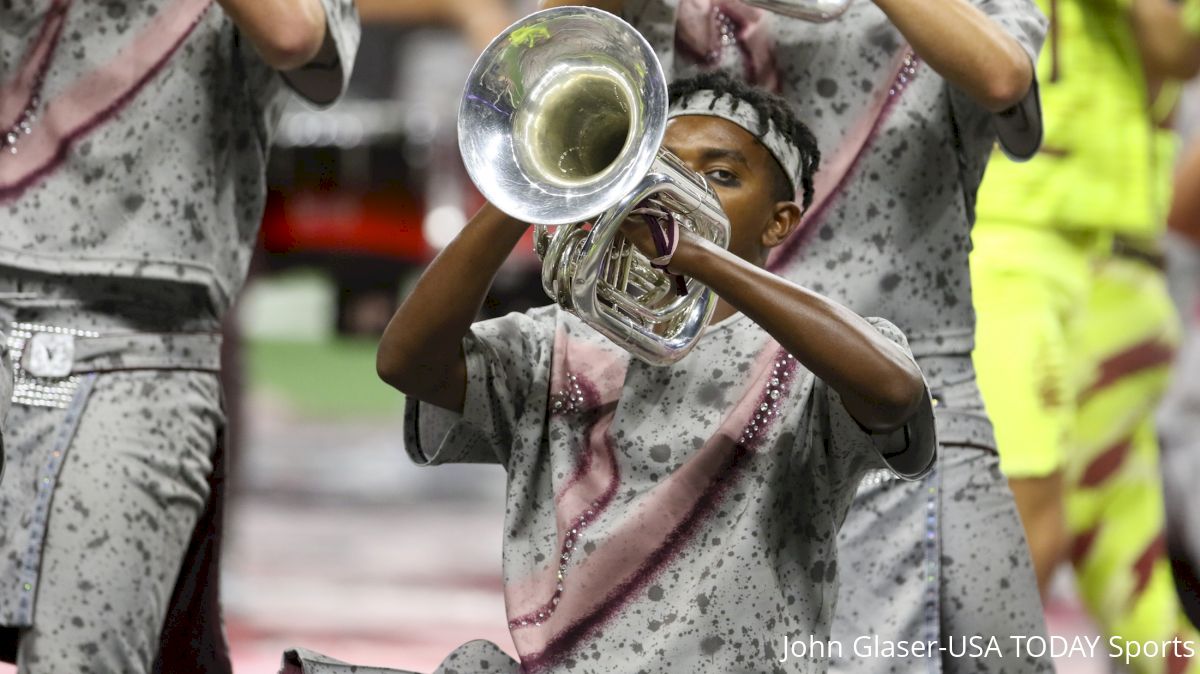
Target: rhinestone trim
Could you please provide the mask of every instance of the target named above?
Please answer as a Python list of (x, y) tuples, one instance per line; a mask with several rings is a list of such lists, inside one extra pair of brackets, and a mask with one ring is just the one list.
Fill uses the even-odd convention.
[(763, 395), (753, 418), (745, 427), (737, 443), (744, 446), (754, 442), (767, 428), (770, 421), (781, 414), (780, 403), (784, 396), (788, 393), (793, 382), (792, 378), (798, 364), (793, 355), (781, 352), (774, 364)]
[[(602, 506), (601, 501), (593, 501), (585, 512), (574, 519), (559, 550), (555, 589), (550, 601), (535, 611), (509, 621), (508, 626), (510, 630), (532, 626), (540, 626), (553, 615), (560, 603), (565, 589), (564, 582), (568, 574), (571, 560), (580, 546), (580, 539), (584, 530), (591, 525), (597, 512)], [(771, 420), (780, 415), (780, 401), (790, 389), (798, 362), (792, 355), (781, 352), (774, 364), (773, 369), (753, 418), (744, 428), (738, 444), (745, 446), (754, 442), (769, 427)], [(569, 413), (581, 409), (585, 402), (584, 393), (575, 375), (568, 375), (566, 390), (553, 395), (551, 405), (555, 412)]]
[(728, 14), (718, 8), (715, 15), (719, 36), (720, 47), (715, 48), (711, 56), (715, 60), (719, 59), (723, 50), (733, 47), (737, 44), (737, 27), (733, 20)]
[(577, 375), (568, 374), (565, 388), (561, 391), (552, 395), (550, 401), (551, 412), (555, 414), (570, 414), (578, 412), (585, 406), (586, 400), (583, 390), (579, 383)]
[(535, 612), (509, 621), (509, 629), (515, 629), (520, 627), (539, 626), (552, 615), (559, 605), (564, 589), (564, 582), (568, 572), (569, 564), (574, 552), (578, 547), (579, 536), (585, 528), (591, 524), (600, 505), (599, 501), (593, 501), (586, 511), (573, 520), (572, 525), (565, 536), (558, 559), (559, 563), (556, 586), (550, 601)]
[(34, 123), (38, 120), (36, 111), (40, 105), (40, 96), (34, 95), (17, 121), (0, 138), (0, 153), (7, 152), (15, 156), (18, 152), (18, 146), (25, 136), (32, 134)]
[(79, 375), (71, 375), (61, 378), (36, 377), (23, 370), (22, 357), (27, 344), (34, 334), (47, 334), (68, 335), (80, 338), (96, 338), (101, 335), (97, 332), (28, 323), (13, 323), (8, 345), (11, 355), (14, 382), (12, 400), (13, 404), (60, 409), (67, 409), (73, 400), (82, 379)]
[(862, 479), (858, 488), (861, 491), (877, 487), (894, 481), (898, 479), (892, 471), (885, 469), (869, 471)]
[(906, 54), (904, 62), (897, 77), (889, 91), (889, 96), (894, 97), (903, 92), (915, 77), (920, 60), (911, 51)]

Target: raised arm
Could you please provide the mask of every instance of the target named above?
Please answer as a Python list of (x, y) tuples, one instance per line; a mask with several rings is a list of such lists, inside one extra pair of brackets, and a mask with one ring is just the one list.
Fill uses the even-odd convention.
[(845, 307), (745, 261), (699, 237), (685, 235), (670, 264), (672, 270), (692, 277), (710, 287), (724, 300), (744, 313), (767, 331), (789, 352), (839, 394), (846, 408), (861, 425), (873, 432), (887, 432), (902, 426), (917, 409), (925, 390), (919, 369), (900, 347), (872, 327), (867, 321)]
[(364, 23), (385, 23), (402, 24), (433, 23), (450, 25), (460, 30), (476, 51), (482, 51), (490, 41), (515, 19), (504, 0), (356, 0), (359, 13)]
[(326, 15), (321, 0), (218, 0), (218, 2), (243, 34), (248, 37), (265, 62), (276, 70), (285, 71), (299, 68), (314, 60), (324, 47), (332, 50), (332, 45), (328, 43)]
[(579, 6), (589, 6), (604, 10), (619, 16), (624, 8), (625, 0), (540, 0), (539, 5), (539, 9), (546, 9), (554, 7), (578, 5)]
[(377, 372), (383, 380), (406, 394), (424, 402), (462, 412), (468, 374), (461, 344), (476, 316), (497, 271), (528, 227), (489, 205), (484, 206), (469, 222), (456, 239), (441, 252), (424, 272), (413, 291), (396, 312), (385, 331), (377, 353)]
[(1182, 80), (1189, 79), (1200, 73), (1200, 36), (1193, 33), (1186, 27), (1183, 15), (1185, 8), (1184, 4), (1167, 0), (1134, 0), (1131, 12), (1131, 16), (1139, 50), (1148, 74), (1152, 80), (1171, 79)]
[(1019, 43), (998, 24), (967, 0), (874, 0), (909, 42), (916, 53), (944, 78), (959, 88), (984, 108), (992, 112), (1001, 112), (1014, 106), (1024, 98), (1032, 85), (1034, 74), (1034, 66), (1029, 56)]

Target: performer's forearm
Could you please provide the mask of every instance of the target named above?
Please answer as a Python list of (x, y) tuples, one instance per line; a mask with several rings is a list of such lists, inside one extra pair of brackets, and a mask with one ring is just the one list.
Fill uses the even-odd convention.
[(624, 8), (625, 0), (540, 0), (539, 5), (540, 10), (555, 7), (580, 5), (593, 7), (604, 10), (619, 16)]
[(273, 68), (282, 71), (292, 70), (308, 64), (321, 52), (327, 41), (327, 21), (324, 8), (320, 0), (217, 0), (242, 33), (249, 39), (265, 62)]
[(503, 0), (356, 0), (357, 8), (363, 23), (384, 23), (405, 24), (428, 23), (448, 24), (460, 30), (476, 50), (482, 51), (490, 41), (514, 20), (507, 3)]
[(383, 380), (412, 397), (451, 410), (462, 411), (466, 388), (466, 368), (461, 342), (476, 316), (497, 271), (528, 227), (488, 204), (475, 215), (455, 240), (440, 253), (425, 271), (412, 292), (396, 312), (384, 333), (377, 354), (377, 372)]
[(690, 276), (712, 288), (720, 297), (755, 321), (816, 375), (839, 393), (846, 408), (864, 427), (877, 432), (891, 431), (902, 425), (916, 409), (924, 390), (923, 380), (917, 367), (898, 346), (849, 309), (743, 260), (698, 237), (689, 237), (688, 241), (681, 244), (670, 265), (672, 271)]
[(1200, 140), (1193, 142), (1186, 148), (1175, 175), (1175, 188), (1168, 217), (1168, 225), (1171, 230), (1190, 239), (1194, 244), (1200, 246)]
[(1149, 76), (1158, 79), (1190, 79), (1200, 72), (1200, 35), (1193, 34), (1185, 27), (1183, 19), (1183, 8), (1180, 3), (1169, 0), (1134, 0), (1131, 15), (1140, 53)]
[(965, 0), (874, 0), (909, 42), (917, 54), (943, 77), (991, 112), (1001, 112), (1019, 103), (1033, 84), (1034, 69), (1029, 57), (1017, 41), (981, 11)]

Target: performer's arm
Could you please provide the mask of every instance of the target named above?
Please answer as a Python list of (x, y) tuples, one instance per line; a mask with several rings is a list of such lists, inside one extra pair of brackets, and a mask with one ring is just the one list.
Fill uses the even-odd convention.
[(1187, 147), (1179, 164), (1174, 181), (1175, 187), (1168, 219), (1168, 225), (1171, 230), (1186, 237), (1195, 245), (1200, 246), (1200, 141), (1190, 143)]
[(598, 8), (620, 16), (625, 4), (625, 0), (540, 0), (539, 5), (540, 9), (546, 9), (554, 7), (583, 5)]
[(456, 27), (463, 33), (477, 51), (482, 51), (490, 41), (515, 19), (504, 0), (356, 0), (358, 11), (364, 23), (389, 23), (400, 24), (433, 23), (444, 24)]
[(990, 112), (1002, 112), (1019, 103), (1031, 88), (1035, 72), (1030, 57), (1017, 41), (984, 13), (966, 0), (874, 0), (908, 41), (918, 55), (936, 71)]
[(276, 70), (285, 71), (301, 68), (327, 51), (331, 61), (336, 55), (335, 47), (328, 34), (325, 10), (320, 0), (218, 0), (218, 2), (243, 34), (247, 36), (266, 63)]
[(1131, 12), (1132, 21), (1140, 52), (1149, 76), (1153, 79), (1190, 79), (1200, 72), (1200, 36), (1193, 33), (1185, 26), (1184, 15), (1185, 5), (1171, 0), (1134, 0)]
[(426, 269), (412, 292), (396, 312), (384, 333), (377, 354), (377, 372), (384, 381), (408, 395), (424, 402), (455, 411), (463, 410), (467, 373), (462, 342), (476, 316), (496, 273), (528, 226), (511, 218), (488, 203), (473, 217), (456, 239), (447, 246)]
[[(691, 277), (713, 289), (721, 298), (744, 313), (769, 333), (791, 354), (840, 395), (846, 408), (862, 426), (873, 432), (887, 432), (902, 426), (917, 409), (926, 391), (920, 371), (902, 349), (849, 309), (750, 263), (700, 237), (685, 234), (670, 264), (671, 270)], [(643, 238), (640, 246), (649, 247)]]

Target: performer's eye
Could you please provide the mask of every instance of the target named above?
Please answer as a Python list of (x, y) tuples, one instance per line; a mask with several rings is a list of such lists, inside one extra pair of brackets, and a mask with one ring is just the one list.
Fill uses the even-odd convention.
[(710, 169), (704, 173), (709, 178), (720, 185), (734, 187), (740, 184), (740, 182), (735, 174), (725, 169)]

